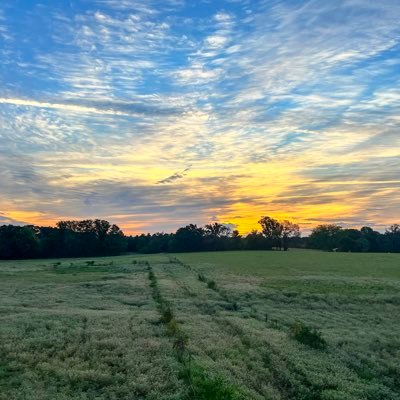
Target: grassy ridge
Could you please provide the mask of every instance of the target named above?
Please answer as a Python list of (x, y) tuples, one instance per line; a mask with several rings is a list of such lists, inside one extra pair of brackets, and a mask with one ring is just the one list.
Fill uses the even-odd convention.
[[(42, 260), (0, 263), (0, 399), (166, 399), (185, 400), (189, 398), (216, 399), (346, 399), (400, 399), (399, 365), (400, 341), (397, 334), (400, 330), (400, 256), (388, 254), (332, 254), (308, 251), (286, 252), (239, 252), (110, 257), (94, 259)], [(188, 365), (177, 357), (177, 339), (185, 337), (184, 349), (190, 356), (190, 382), (186, 379)], [(166, 305), (172, 309), (167, 321)]]

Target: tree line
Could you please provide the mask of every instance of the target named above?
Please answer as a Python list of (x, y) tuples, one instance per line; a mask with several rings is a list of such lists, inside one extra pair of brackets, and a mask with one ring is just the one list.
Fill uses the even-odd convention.
[(267, 216), (260, 219), (261, 231), (254, 230), (245, 236), (240, 235), (237, 230), (233, 230), (229, 227), (223, 224), (217, 222), (200, 227), (194, 224), (190, 224), (184, 227), (179, 228), (174, 234), (158, 233), (154, 234), (142, 234), (128, 238), (128, 251), (147, 253), (168, 252), (220, 251), (229, 250), (286, 250), (290, 247), (299, 247), (301, 241), (299, 226), (286, 220), (281, 222)]
[(98, 256), (117, 255), (126, 251), (126, 237), (118, 226), (110, 224), (108, 221), (97, 219), (93, 220), (71, 221), (61, 221), (57, 223), (56, 227), (41, 227), (29, 225), (25, 226), (4, 225), (0, 227), (0, 259), (9, 259), (46, 258), (71, 257), (79, 257)]
[(310, 235), (307, 239), (307, 247), (317, 249), (328, 251), (357, 252), (400, 252), (400, 224), (392, 224), (383, 234), (374, 230), (370, 227), (362, 227), (360, 230), (356, 229), (346, 229), (334, 224), (321, 225), (313, 229)]
[(56, 258), (61, 257), (85, 257), (119, 255), (128, 252), (150, 253), (239, 250), (279, 250), (286, 251), (290, 248), (309, 248), (329, 251), (374, 252), (400, 252), (400, 225), (392, 225), (383, 233), (378, 232), (369, 227), (359, 229), (344, 229), (337, 225), (330, 224), (316, 226), (308, 237), (301, 237), (299, 225), (287, 220), (281, 221), (264, 215), (259, 221), (260, 230), (254, 230), (246, 235), (240, 235), (237, 230), (233, 230), (228, 226), (215, 222), (201, 227), (193, 224), (179, 228), (175, 233), (166, 233), (144, 234), (126, 237), (118, 226), (101, 219), (74, 221), (59, 221), (55, 227), (23, 226), (6, 225), (0, 226), (0, 259)]

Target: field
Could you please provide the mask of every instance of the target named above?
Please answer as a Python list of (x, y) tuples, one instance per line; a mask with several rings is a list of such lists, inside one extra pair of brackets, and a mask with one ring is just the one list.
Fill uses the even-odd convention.
[(0, 261), (0, 399), (159, 399), (163, 400), (204, 399), (288, 399), (313, 400), (400, 399), (400, 254), (362, 254), (297, 251), (281, 252), (239, 252), (128, 256), (87, 259)]

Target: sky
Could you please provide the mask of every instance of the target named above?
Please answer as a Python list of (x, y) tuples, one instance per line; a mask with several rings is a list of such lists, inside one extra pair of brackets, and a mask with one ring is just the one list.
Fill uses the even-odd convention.
[(0, 4), (0, 224), (25, 224), (52, 225), (63, 219), (103, 218), (117, 224), (127, 233), (171, 231), (189, 223), (222, 222), (236, 228), (243, 234), (255, 228), (261, 215), (295, 221), (305, 232), (322, 223), (334, 223), (354, 227), (369, 225), (381, 230), (400, 219), (400, 2), (396, 0), (303, 0), (234, 0), (204, 1), (174, 0), (2, 0)]

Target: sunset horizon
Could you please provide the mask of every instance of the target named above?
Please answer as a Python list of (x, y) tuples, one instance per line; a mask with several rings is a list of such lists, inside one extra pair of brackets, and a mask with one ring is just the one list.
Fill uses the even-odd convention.
[(400, 0), (60, 0), (4, 0), (0, 10), (0, 400), (400, 400), (400, 132)]

